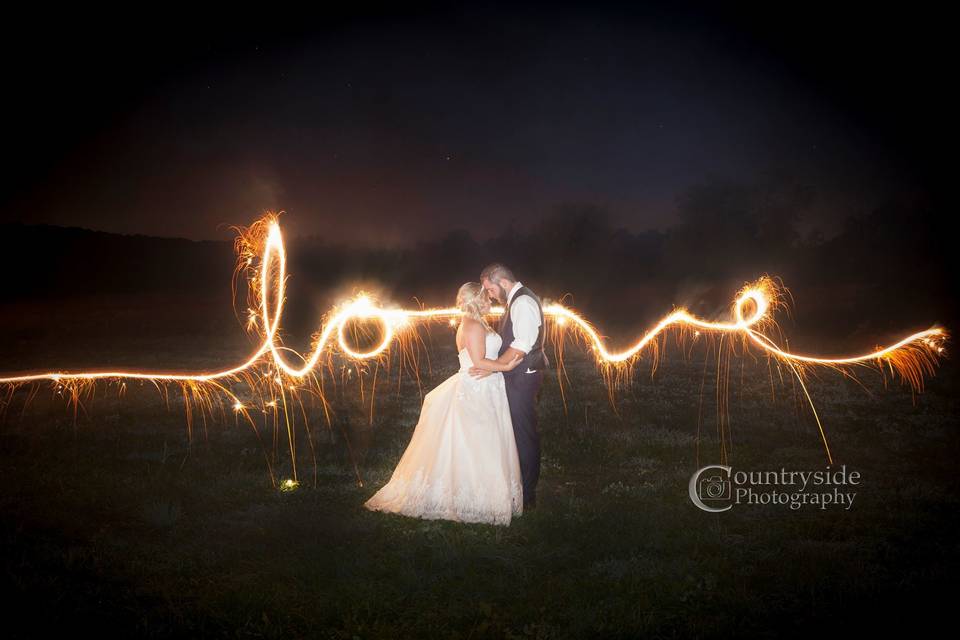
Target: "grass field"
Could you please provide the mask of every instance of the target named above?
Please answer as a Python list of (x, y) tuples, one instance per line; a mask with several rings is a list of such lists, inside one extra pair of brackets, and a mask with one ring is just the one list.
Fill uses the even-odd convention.
[[(6, 638), (85, 630), (104, 636), (266, 638), (299, 637), (343, 638), (822, 637), (871, 628), (916, 632), (949, 618), (958, 547), (956, 372), (948, 360), (914, 404), (908, 389), (864, 371), (864, 388), (828, 370), (809, 382), (835, 463), (862, 475), (852, 508), (744, 504), (720, 514), (699, 511), (688, 498), (688, 481), (696, 468), (721, 461), (715, 374), (697, 353), (687, 362), (670, 353), (653, 375), (641, 364), (613, 413), (600, 377), (581, 352), (571, 348), (566, 357), (570, 379), (565, 413), (555, 377), (546, 379), (539, 409), (543, 456), (538, 508), (502, 527), (422, 520), (366, 511), (361, 504), (388, 479), (415, 426), (422, 398), (411, 380), (382, 387), (372, 426), (361, 406), (339, 399), (333, 429), (311, 412), (315, 460), (301, 425), (297, 451), (300, 488), (286, 493), (272, 488), (265, 457), (271, 456), (280, 479), (292, 475), (285, 434), (266, 429), (262, 444), (247, 425), (194, 423), (193, 442), (188, 443), (183, 404), (172, 391), (169, 410), (153, 387), (99, 394), (75, 425), (65, 403), (51, 401), (48, 386), (24, 409), (15, 401), (2, 425), (0, 520)], [(766, 363), (744, 361), (731, 375), (726, 463), (741, 469), (819, 470), (829, 463), (816, 423), (792, 386), (770, 378)], [(453, 345), (433, 350), (434, 370), (421, 378), (427, 391), (455, 371)]]

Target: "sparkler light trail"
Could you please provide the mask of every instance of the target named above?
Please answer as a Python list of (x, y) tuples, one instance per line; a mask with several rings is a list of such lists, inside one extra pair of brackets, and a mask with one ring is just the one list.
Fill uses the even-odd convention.
[[(250, 416), (251, 407), (230, 390), (232, 383), (246, 383), (258, 407), (271, 407), (276, 421), (278, 404), (282, 406), (293, 460), (295, 455), (288, 395), (302, 407), (300, 392), (314, 392), (321, 399), (329, 425), (329, 406), (324, 395), (323, 370), (333, 372), (335, 355), (355, 363), (390, 359), (395, 343), (403, 364), (419, 379), (416, 353), (417, 327), (422, 321), (445, 320), (454, 325), (461, 314), (458, 308), (406, 309), (381, 307), (364, 292), (331, 310), (322, 320), (320, 329), (311, 336), (310, 354), (306, 357), (283, 345), (278, 333), (285, 299), (286, 255), (277, 213), (269, 213), (240, 232), (234, 244), (238, 257), (234, 274), (233, 297), (236, 303), (236, 277), (244, 272), (248, 281), (248, 330), (261, 343), (251, 356), (240, 364), (220, 371), (189, 373), (162, 371), (56, 371), (0, 378), (0, 384), (12, 392), (23, 383), (50, 381), (59, 395), (66, 391), (76, 407), (82, 392), (90, 392), (97, 379), (119, 382), (130, 379), (160, 384), (177, 383), (182, 386), (189, 425), (191, 413), (188, 393), (204, 407), (211, 407), (212, 394), (219, 391), (230, 399), (233, 409), (257, 428)], [(924, 377), (933, 374), (948, 335), (945, 329), (936, 326), (907, 336), (895, 343), (857, 355), (833, 358), (792, 353), (779, 347), (771, 334), (778, 333), (773, 311), (785, 305), (785, 288), (767, 275), (741, 288), (734, 301), (732, 322), (717, 322), (700, 319), (682, 308), (674, 310), (631, 345), (620, 351), (610, 350), (594, 326), (575, 311), (557, 302), (544, 305), (545, 337), (553, 346), (558, 380), (563, 393), (563, 347), (566, 336), (580, 342), (593, 352), (596, 363), (610, 390), (631, 377), (632, 368), (645, 352), (652, 352), (654, 369), (666, 330), (675, 329), (679, 341), (705, 333), (737, 338), (787, 366), (802, 384), (805, 371), (817, 365), (843, 371), (852, 366), (867, 366), (898, 376), (915, 391), (922, 391)], [(283, 352), (297, 356), (301, 364), (291, 364)], [(502, 315), (503, 307), (493, 307), (490, 314)]]

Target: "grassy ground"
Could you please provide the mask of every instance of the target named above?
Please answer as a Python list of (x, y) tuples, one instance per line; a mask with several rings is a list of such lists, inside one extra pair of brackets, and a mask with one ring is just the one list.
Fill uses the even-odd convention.
[[(543, 454), (538, 507), (504, 527), (421, 520), (367, 511), (361, 504), (387, 480), (413, 432), (421, 400), (413, 384), (382, 391), (373, 425), (359, 408), (341, 403), (333, 430), (313, 412), (315, 462), (305, 439), (298, 442), (300, 489), (288, 493), (272, 489), (262, 446), (248, 426), (195, 424), (193, 444), (188, 444), (182, 403), (167, 407), (152, 388), (98, 396), (76, 428), (63, 403), (50, 402), (48, 387), (21, 413), (17, 403), (2, 426), (0, 530), (6, 637), (36, 637), (47, 632), (87, 630), (110, 636), (300, 637), (359, 638), (434, 637), (478, 638), (681, 637), (810, 637), (872, 627), (916, 631), (947, 618), (952, 570), (958, 565), (956, 372), (948, 360), (914, 405), (907, 389), (866, 372), (863, 388), (830, 371), (809, 382), (835, 462), (863, 475), (852, 509), (741, 505), (719, 515), (694, 508), (687, 495), (689, 477), (701, 465), (720, 462), (715, 375), (696, 354), (689, 362), (670, 354), (652, 377), (643, 365), (612, 411), (599, 375), (577, 350), (567, 352), (570, 381), (565, 413), (555, 378), (546, 380), (540, 406)], [(818, 470), (829, 464), (817, 426), (789, 383), (771, 382), (765, 362), (732, 367), (726, 462), (738, 469)], [(434, 349), (435, 371), (422, 377), (425, 391), (454, 372), (453, 347)], [(275, 452), (268, 429), (264, 442), (282, 477), (290, 477), (289, 459), (282, 433)]]

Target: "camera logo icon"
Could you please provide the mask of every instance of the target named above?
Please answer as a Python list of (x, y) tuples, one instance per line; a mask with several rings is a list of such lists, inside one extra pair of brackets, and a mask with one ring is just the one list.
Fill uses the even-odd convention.
[(731, 508), (731, 483), (730, 479), (731, 467), (726, 465), (709, 465), (698, 470), (691, 477), (688, 490), (691, 501), (700, 509), (710, 512), (722, 512)]

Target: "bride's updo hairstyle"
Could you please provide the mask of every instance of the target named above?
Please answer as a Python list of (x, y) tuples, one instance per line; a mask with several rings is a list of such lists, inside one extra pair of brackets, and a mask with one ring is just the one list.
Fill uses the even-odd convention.
[(487, 305), (488, 301), (486, 297), (486, 293), (481, 284), (476, 282), (466, 282), (459, 288), (456, 299), (456, 305), (462, 311), (465, 316), (475, 319), (483, 325), (488, 332), (494, 332), (494, 330), (485, 319), (483, 312)]

